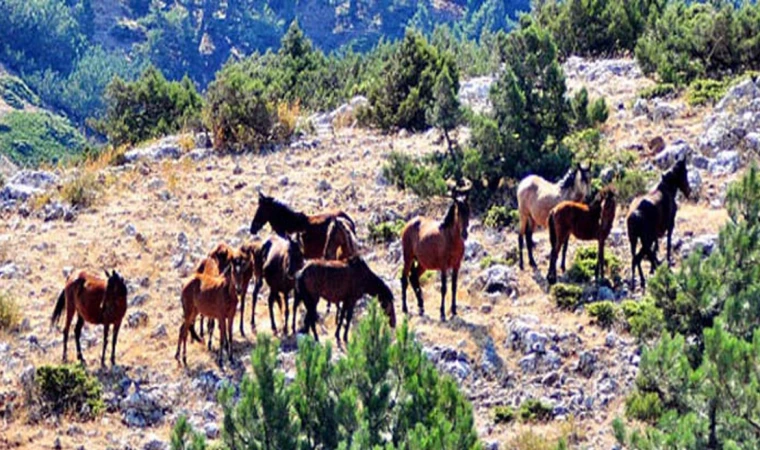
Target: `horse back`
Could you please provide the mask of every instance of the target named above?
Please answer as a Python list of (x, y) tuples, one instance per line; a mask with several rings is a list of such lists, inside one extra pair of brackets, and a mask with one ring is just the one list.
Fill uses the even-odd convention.
[(345, 262), (341, 261), (313, 260), (309, 262), (299, 274), (309, 294), (315, 298), (321, 297), (331, 303), (339, 303), (345, 301), (354, 301), (363, 295), (361, 288), (363, 281), (361, 274), (354, 273), (351, 266)]
[(404, 235), (403, 245), (413, 249), (413, 256), (424, 270), (446, 270), (453, 267), (458, 267), (464, 253), (464, 241), (459, 237), (453, 236), (455, 230), (442, 228), (442, 222), (424, 218), (418, 218), (416, 222), (412, 221), (407, 226), (410, 232)]
[(677, 208), (674, 197), (657, 190), (643, 196), (636, 198), (630, 207), (628, 217), (638, 220), (645, 226), (653, 231), (658, 238), (663, 237), (668, 230), (673, 226)]

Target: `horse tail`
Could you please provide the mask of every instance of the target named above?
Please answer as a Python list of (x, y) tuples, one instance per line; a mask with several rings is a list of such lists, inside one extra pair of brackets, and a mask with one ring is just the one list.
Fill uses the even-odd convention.
[(53, 314), (51, 318), (51, 326), (56, 326), (60, 319), (65, 308), (65, 289), (63, 289), (60, 294), (56, 303)]
[[(193, 341), (196, 342), (202, 342), (202, 340), (197, 333), (195, 329), (194, 323), (192, 324), (191, 324), (189, 328), (189, 332)], [(202, 317), (200, 320), (204, 320)]]

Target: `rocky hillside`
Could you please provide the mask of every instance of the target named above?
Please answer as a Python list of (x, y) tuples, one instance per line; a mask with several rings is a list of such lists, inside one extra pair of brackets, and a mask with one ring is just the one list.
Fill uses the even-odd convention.
[[(312, 212), (335, 207), (343, 208), (357, 221), (362, 252), (369, 264), (392, 286), (400, 318), (400, 243), (374, 244), (368, 239), (368, 225), (419, 215), (442, 218), (448, 199), (421, 200), (386, 183), (380, 168), (391, 149), (420, 155), (442, 149), (436, 133), (387, 136), (349, 126), (322, 116), (317, 134), (265, 155), (218, 156), (207, 150), (205, 135), (169, 137), (125, 153), (122, 166), (94, 164), (78, 170), (14, 173), (0, 192), (0, 281), (20, 305), (24, 316), (19, 329), (0, 336), (0, 416), (0, 446), (12, 448), (166, 448), (172, 424), (183, 413), (211, 439), (218, 437), (221, 412), (214, 398), (224, 382), (237, 383), (250, 367), (250, 351), (256, 342), (249, 331), (244, 339), (235, 328), (234, 348), (237, 365), (220, 372), (204, 345), (188, 345), (188, 369), (179, 368), (173, 358), (181, 309), (178, 299), (182, 280), (211, 248), (221, 240), (237, 246), (248, 239), (258, 189), (301, 210)], [(438, 275), (423, 279), (428, 316), (418, 317), (415, 302), (410, 303), (410, 323), (438, 368), (456, 378), (474, 405), (478, 431), (490, 448), (518, 448), (515, 439), (529, 432), (548, 438), (569, 437), (572, 447), (608, 449), (614, 446), (610, 421), (623, 413), (623, 401), (637, 374), (640, 346), (622, 327), (604, 331), (583, 311), (560, 311), (547, 293), (548, 240), (545, 230), (536, 235), (539, 271), (521, 271), (512, 265), (518, 241), (512, 230), (492, 230), (474, 216), (458, 290), (459, 316), (444, 323), (433, 313), (439, 300)], [(708, 252), (727, 216), (722, 206), (726, 185), (757, 151), (760, 89), (753, 80), (734, 87), (716, 107), (691, 108), (680, 98), (656, 101), (636, 100), (636, 92), (650, 84), (631, 60), (591, 61), (572, 59), (564, 66), (572, 89), (586, 85), (592, 94), (611, 98), (611, 117), (604, 131), (607, 144), (616, 149), (634, 149), (643, 168), (658, 172), (682, 154), (689, 157), (690, 184), (697, 194), (691, 202), (682, 199), (674, 237), (675, 264), (698, 243)], [(62, 347), (61, 331), (49, 328), (49, 319), (66, 275), (76, 267), (99, 271), (103, 267), (116, 267), (129, 281), (129, 308), (117, 349), (117, 369), (98, 369), (102, 330), (87, 324), (82, 340), (89, 369), (103, 382), (107, 412), (95, 421), (80, 423), (64, 418), (39, 418), (23, 402), (36, 367), (61, 361)], [(518, 406), (529, 399), (540, 399), (551, 408), (551, 420), (539, 425), (495, 424), (494, 407), (502, 405)], [(620, 205), (609, 249), (623, 261), (623, 276), (628, 276), (628, 249), (624, 220), (627, 205)], [(89, 208), (73, 207), (65, 201), (68, 187), (77, 184), (103, 190)], [(490, 77), (462, 83), (462, 100), (485, 108)], [(584, 286), (584, 297), (620, 300), (641, 297), (622, 285), (613, 290)], [(294, 373), (296, 337), (282, 339), (280, 361), (289, 374)], [(269, 332), (268, 313), (260, 301), (255, 313), (259, 331)], [(319, 326), (322, 340), (332, 340), (333, 315)], [(571, 241), (570, 256), (579, 247)]]

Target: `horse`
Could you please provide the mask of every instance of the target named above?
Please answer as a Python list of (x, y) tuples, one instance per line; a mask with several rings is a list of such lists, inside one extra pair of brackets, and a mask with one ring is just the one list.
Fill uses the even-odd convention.
[(566, 200), (579, 202), (588, 194), (590, 181), (588, 169), (580, 165), (569, 169), (565, 176), (557, 183), (552, 183), (537, 175), (530, 175), (524, 178), (519, 184), (517, 190), (518, 209), (520, 217), (520, 225), (518, 235), (519, 257), (520, 269), (524, 270), (523, 257), (523, 239), (525, 239), (530, 264), (534, 269), (537, 265), (533, 256), (533, 246), (532, 235), (538, 225), (546, 228), (550, 211), (559, 203)]
[[(327, 235), (324, 253), (324, 260), (347, 260), (358, 254), (355, 234), (351, 228), (351, 224), (343, 218), (339, 217), (330, 224), (327, 231)], [(336, 314), (336, 325), (338, 321), (340, 313), (340, 306), (338, 303)], [(332, 303), (328, 303), (327, 308), (329, 314)]]
[(255, 241), (241, 246), (238, 253), (238, 257), (242, 259), (241, 263), (245, 263), (245, 269), (242, 273), (243, 296), (240, 298), (241, 304), (240, 311), (241, 315), (240, 326), (241, 335), (245, 336), (243, 330), (243, 319), (245, 307), (245, 297), (250, 281), (254, 279), (254, 288), (252, 296), (251, 328), (255, 331), (255, 306), (257, 302), (258, 294), (263, 282), (263, 266), (267, 255), (268, 247), (264, 250), (264, 242), (257, 238)]
[(445, 321), (446, 272), (450, 269), (452, 273), (452, 301), (451, 314), (456, 316), (456, 294), (458, 273), (460, 268), (468, 232), (470, 210), (467, 200), (467, 194), (471, 186), (471, 182), (462, 189), (452, 188), (451, 194), (453, 201), (442, 222), (419, 216), (407, 222), (401, 234), (404, 264), (401, 279), (403, 312), (407, 315), (406, 291), (410, 279), (417, 298), (420, 315), (424, 315), (424, 309), (419, 277), (427, 270), (436, 270), (441, 272), (441, 320)]
[(546, 280), (551, 284), (556, 283), (556, 263), (561, 247), (562, 251), (561, 267), (564, 273), (568, 242), (571, 235), (580, 240), (598, 240), (598, 259), (596, 271), (597, 282), (604, 273), (604, 245), (614, 223), (616, 204), (614, 190), (605, 187), (596, 197), (590, 205), (567, 201), (561, 202), (550, 211), (548, 222), (548, 226), (550, 234), (551, 252), (549, 269)]
[(220, 340), (218, 362), (219, 366), (223, 368), (223, 353), (226, 347), (230, 363), (233, 363), (231, 336), (232, 324), (237, 307), (238, 297), (242, 292), (241, 275), (243, 268), (236, 259), (218, 276), (199, 273), (193, 274), (183, 287), (181, 294), (181, 301), (183, 312), (183, 321), (180, 327), (176, 354), (175, 359), (180, 363), (180, 350), (182, 349), (182, 363), (187, 366), (186, 354), (188, 331), (194, 322), (197, 315), (202, 314), (207, 317), (217, 319), (220, 323)]
[[(262, 245), (262, 251), (266, 253), (266, 258), (262, 267), (262, 276), (269, 287), (269, 297), (268, 301), (271, 325), (273, 332), (277, 335), (277, 329), (273, 309), (275, 301), (282, 312), (284, 302), (285, 323), (283, 329), (283, 334), (287, 335), (287, 325), (289, 314), (288, 297), (290, 292), (294, 289), (296, 274), (304, 265), (305, 260), (299, 243), (291, 238), (284, 239), (277, 236), (272, 236)], [(252, 326), (255, 328), (252, 315)]]
[[(626, 221), (632, 256), (631, 290), (635, 290), (635, 271), (638, 266), (642, 287), (646, 285), (641, 264), (643, 257), (647, 256), (650, 262), (650, 274), (659, 264), (656, 254), (659, 239), (667, 234), (667, 264), (671, 264), (671, 240), (677, 211), (676, 196), (678, 189), (688, 198), (691, 192), (688, 180), (686, 162), (683, 158), (662, 175), (660, 181), (654, 190), (645, 195), (635, 198), (630, 206)], [(637, 244), (640, 239), (642, 246), (640, 252), (636, 253)]]
[(101, 366), (105, 368), (105, 357), (108, 341), (109, 326), (114, 324), (112, 342), (111, 365), (115, 367), (115, 352), (120, 326), (127, 309), (127, 287), (123, 277), (114, 270), (109, 273), (105, 270), (106, 278), (105, 280), (84, 271), (70, 274), (66, 281), (65, 286), (57, 300), (51, 320), (51, 325), (54, 326), (59, 322), (65, 307), (66, 311), (66, 319), (63, 334), (63, 362), (67, 361), (67, 345), (70, 326), (76, 311), (77, 316), (77, 322), (75, 326), (75, 338), (78, 360), (85, 366), (85, 361), (82, 354), (80, 343), (81, 332), (85, 322), (104, 325), (104, 333), (103, 348), (101, 358)]
[[(229, 264), (235, 255), (235, 251), (225, 243), (219, 243), (199, 264), (195, 269), (195, 273), (204, 274), (214, 276), (221, 274)], [(197, 342), (201, 342), (204, 335), (204, 317), (200, 316), (200, 336), (196, 333), (194, 323), (192, 323), (189, 331), (193, 340)], [(214, 322), (211, 318), (208, 322), (208, 330), (209, 334), (208, 347), (211, 351)], [(242, 332), (242, 323), (241, 325), (241, 334)]]
[(259, 203), (250, 228), (250, 234), (256, 234), (268, 222), (275, 233), (283, 237), (299, 232), (303, 243), (303, 254), (305, 259), (313, 259), (323, 257), (326, 241), (328, 227), (334, 220), (341, 218), (345, 220), (354, 234), (356, 233), (355, 223), (345, 212), (336, 210), (316, 215), (307, 215), (303, 213), (293, 211), (291, 208), (275, 199), (259, 192)]
[(343, 341), (346, 342), (351, 321), (356, 303), (365, 294), (377, 296), (382, 307), (389, 319), (390, 326), (395, 328), (396, 322), (392, 293), (386, 284), (372, 271), (361, 257), (354, 255), (351, 259), (340, 261), (314, 260), (307, 263), (298, 273), (296, 277), (296, 290), (294, 303), (293, 328), (295, 333), (296, 321), (296, 309), (302, 301), (306, 307), (305, 332), (311, 327), (315, 340), (319, 340), (316, 329), (317, 315), (317, 304), (321, 296), (329, 303), (343, 304), (335, 334), (336, 341), (340, 342), (340, 329), (345, 320)]

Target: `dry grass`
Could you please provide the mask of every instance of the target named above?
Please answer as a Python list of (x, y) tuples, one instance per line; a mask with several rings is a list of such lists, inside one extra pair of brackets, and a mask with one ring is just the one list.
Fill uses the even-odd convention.
[(195, 142), (194, 138), (192, 134), (184, 134), (178, 137), (178, 143), (183, 152), (187, 153), (195, 148)]
[(0, 292), (0, 330), (7, 332), (17, 328), (21, 320), (21, 314), (20, 309), (16, 300), (11, 294), (12, 293), (5, 291), (7, 292)]
[(299, 100), (291, 104), (284, 102), (278, 103), (277, 108), (277, 113), (278, 121), (281, 127), (280, 134), (282, 138), (286, 138), (290, 136), (294, 133), (298, 119), (301, 113), (300, 102)]
[(93, 171), (85, 171), (80, 172), (62, 186), (60, 193), (63, 200), (76, 207), (87, 208), (93, 206), (101, 194), (105, 183), (101, 183), (98, 179), (98, 176)]

